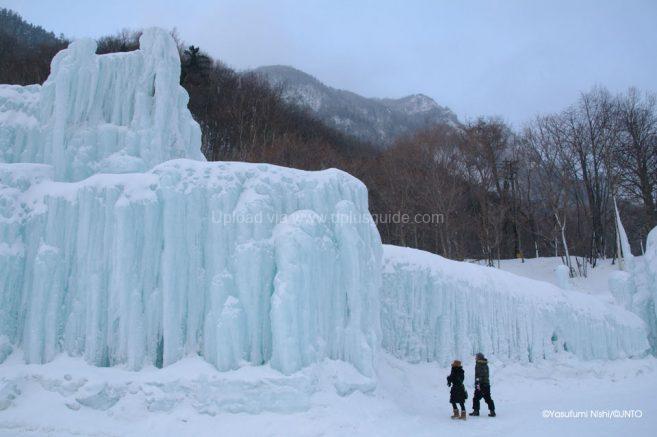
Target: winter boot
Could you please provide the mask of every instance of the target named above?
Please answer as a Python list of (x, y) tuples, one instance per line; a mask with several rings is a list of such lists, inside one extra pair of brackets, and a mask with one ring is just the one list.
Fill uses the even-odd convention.
[(462, 412), (461, 410), (460, 416), (460, 420), (467, 420), (467, 415), (465, 410), (463, 410)]
[(490, 417), (496, 417), (496, 414), (494, 410), (491, 410), (488, 415)]
[(451, 419), (458, 419), (459, 417), (459, 413), (458, 409), (453, 409), (453, 416), (452, 414)]
[(480, 415), (479, 412), (480, 411), (473, 411), (468, 415), (473, 416), (478, 416)]

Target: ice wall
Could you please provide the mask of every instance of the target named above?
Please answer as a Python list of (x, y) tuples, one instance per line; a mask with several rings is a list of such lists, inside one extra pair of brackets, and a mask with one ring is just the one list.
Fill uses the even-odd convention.
[(147, 29), (140, 38), (140, 49), (132, 52), (96, 55), (96, 43), (89, 39), (77, 40), (56, 55), (51, 64), (51, 74), (44, 84), (26, 86), (0, 85), (0, 162), (10, 163), (21, 162), (44, 163), (54, 165), (54, 179), (61, 181), (77, 181), (96, 173), (121, 173), (143, 171), (169, 159), (185, 157), (200, 160), (204, 159), (200, 151), (201, 137), (200, 129), (187, 109), (188, 95), (179, 84), (180, 62), (176, 44), (168, 33), (160, 29)]
[(337, 169), (311, 173), (265, 165), (205, 162), (200, 150), (200, 130), (187, 108), (188, 95), (179, 84), (180, 64), (176, 44), (168, 32), (151, 28), (142, 34), (138, 51), (97, 56), (93, 40), (78, 40), (53, 58), (49, 79), (41, 86), (0, 86), (0, 213), (0, 336), (3, 351), (21, 347), (28, 363), (44, 363), (63, 351), (99, 366), (122, 364), (137, 370), (147, 363), (166, 366), (189, 354), (199, 354), (222, 370), (267, 362), (287, 374), (326, 357), (352, 362), (364, 375), (370, 375), (378, 337), (381, 242), (367, 210), (367, 190), (361, 182)]
[(234, 369), (245, 362), (256, 364), (268, 363), (287, 374), (326, 357), (351, 362), (364, 374), (371, 375), (378, 330), (381, 244), (377, 230), (369, 219), (366, 188), (361, 182), (341, 171), (306, 172), (266, 165), (171, 160), (143, 174), (99, 174), (79, 182), (52, 182), (52, 166), (33, 164), (0, 164), (0, 333), (22, 348), (28, 363), (45, 363), (61, 351), (84, 356), (89, 363), (102, 366), (124, 363), (135, 370), (147, 363), (169, 365), (189, 353), (199, 353), (221, 370)]
[(462, 359), (479, 351), (492, 354), (499, 358), (526, 361), (547, 358), (564, 349), (584, 359), (612, 359), (644, 354), (648, 346), (644, 323), (633, 314), (618, 307), (580, 293), (567, 292), (546, 282), (536, 281), (498, 270), (467, 263), (452, 261), (423, 251), (393, 246), (384, 246), (381, 304), (382, 345), (395, 356), (412, 361), (436, 361), (446, 364), (457, 357)]

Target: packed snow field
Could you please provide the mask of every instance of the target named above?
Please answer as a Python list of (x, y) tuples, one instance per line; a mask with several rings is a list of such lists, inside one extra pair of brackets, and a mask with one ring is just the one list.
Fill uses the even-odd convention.
[[(308, 172), (261, 164), (205, 162), (200, 150), (200, 129), (186, 107), (188, 96), (179, 85), (180, 64), (175, 41), (163, 30), (149, 29), (143, 32), (138, 51), (98, 56), (92, 40), (78, 40), (54, 58), (49, 79), (42, 85), (0, 87), (0, 434), (56, 435), (231, 434), (260, 435), (433, 435), (437, 432), (525, 435), (529, 427), (554, 432), (604, 434), (632, 431), (641, 436), (657, 424), (653, 395), (657, 386), (655, 352), (657, 277), (657, 230), (650, 233), (645, 257), (633, 259), (624, 240), (626, 271), (609, 272), (610, 300), (576, 290), (559, 267), (556, 285), (485, 267), (456, 262), (419, 250), (383, 245), (368, 211), (366, 186), (340, 170)], [(494, 397), (500, 408), (497, 419), (474, 418), (467, 423), (449, 421), (447, 365), (454, 358), (466, 362), (466, 380), (472, 397), (472, 355), (484, 351), (491, 359)], [(642, 410), (642, 418), (597, 420), (542, 418), (543, 410), (569, 411)]]
[[(403, 436), (467, 435), (552, 436), (616, 436), (620, 435), (651, 436), (657, 424), (657, 404), (653, 401), (657, 386), (657, 363), (654, 358), (606, 361), (580, 361), (565, 354), (554, 360), (530, 364), (491, 362), (492, 394), (497, 406), (497, 418), (488, 418), (484, 405), (481, 417), (470, 417), (466, 422), (450, 420), (449, 389), (444, 381), (450, 370), (435, 363), (410, 364), (384, 353), (378, 359), (376, 388), (351, 366), (339, 361), (329, 361), (305, 369), (287, 377), (267, 366), (247, 367), (221, 373), (200, 358), (186, 358), (163, 369), (148, 367), (139, 372), (90, 366), (81, 359), (62, 356), (45, 365), (25, 365), (12, 357), (2, 367), (3, 379), (11, 381), (2, 391), (5, 400), (8, 392), (15, 393), (12, 406), (0, 412), (0, 436), (141, 436), (145, 435), (336, 436), (348, 435)], [(635, 418), (593, 418), (590, 414), (613, 414), (614, 410), (634, 411)], [(465, 362), (466, 385), (471, 399), (474, 363)], [(590, 417), (571, 418), (543, 417), (546, 411), (564, 415), (586, 412)]]

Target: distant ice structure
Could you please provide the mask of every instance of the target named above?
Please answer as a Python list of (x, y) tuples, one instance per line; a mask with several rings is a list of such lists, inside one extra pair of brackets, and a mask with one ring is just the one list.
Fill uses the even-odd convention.
[(648, 337), (653, 355), (657, 353), (657, 284), (657, 245), (657, 227), (648, 234), (646, 252), (643, 258), (636, 258), (632, 255), (630, 244), (616, 205), (614, 205), (618, 243), (621, 252), (618, 264), (622, 270), (614, 272), (609, 276), (609, 287), (616, 303), (637, 314), (644, 320), (648, 328)]
[(163, 29), (148, 29), (140, 37), (140, 50), (96, 56), (96, 42), (90, 39), (77, 40), (55, 56), (51, 65), (51, 74), (44, 84), (26, 86), (0, 85), (0, 162), (10, 163), (25, 162), (51, 164), (54, 168), (54, 179), (60, 181), (77, 181), (97, 173), (116, 173), (141, 172), (169, 159), (185, 157), (198, 160), (204, 160), (199, 148), (201, 137), (200, 129), (187, 109), (188, 95), (179, 84), (180, 62), (176, 43)]
[(140, 37), (140, 51), (97, 56), (93, 40), (79, 40), (53, 58), (51, 75), (43, 86), (0, 86), (0, 162), (0, 226), (0, 333), (3, 355), (18, 345), (28, 363), (44, 363), (63, 351), (99, 366), (122, 364), (136, 370), (148, 363), (166, 366), (189, 354), (199, 354), (221, 370), (268, 363), (287, 374), (327, 357), (352, 363), (363, 375), (371, 375), (378, 338), (381, 241), (367, 209), (367, 190), (360, 181), (341, 171), (306, 172), (267, 165), (206, 162), (200, 152), (200, 129), (187, 109), (187, 94), (179, 85), (180, 66), (176, 46), (170, 34), (151, 28)]
[(567, 290), (572, 289), (572, 284), (570, 278), (570, 269), (565, 264), (560, 264), (555, 267), (554, 271), (557, 285), (561, 288)]
[(657, 354), (657, 227), (652, 229), (648, 235), (645, 254), (643, 257), (643, 263), (639, 262), (640, 258), (635, 260), (633, 278), (633, 284), (636, 288), (636, 293), (633, 298), (633, 305), (634, 309), (646, 322), (650, 328), (649, 339), (651, 343), (653, 354)]
[(505, 272), (468, 263), (452, 261), (424, 251), (393, 246), (384, 246), (381, 304), (382, 346), (396, 356), (413, 362), (436, 361), (445, 364), (456, 358), (464, 358), (478, 352), (490, 353), (501, 359), (528, 361), (546, 358), (561, 350), (566, 350), (584, 359), (612, 359), (642, 355), (649, 347), (643, 322), (633, 314), (584, 294), (566, 291), (548, 283), (521, 277)]

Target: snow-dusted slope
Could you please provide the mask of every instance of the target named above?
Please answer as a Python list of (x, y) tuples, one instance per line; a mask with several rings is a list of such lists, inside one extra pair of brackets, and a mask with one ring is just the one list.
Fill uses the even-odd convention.
[(393, 246), (384, 246), (381, 304), (382, 343), (384, 348), (399, 357), (412, 361), (438, 361), (444, 364), (455, 358), (463, 358), (480, 351), (493, 354), (500, 359), (531, 361), (550, 357), (556, 352), (565, 349), (584, 359), (611, 359), (644, 354), (648, 347), (644, 323), (636, 316), (620, 307), (602, 302), (596, 298), (573, 291), (566, 291), (550, 284), (521, 277), (494, 269), (446, 259), (423, 251)]
[(200, 160), (204, 159), (200, 151), (201, 131), (187, 109), (188, 95), (179, 84), (180, 64), (176, 43), (163, 29), (147, 29), (140, 38), (140, 49), (132, 52), (96, 55), (96, 42), (86, 39), (73, 42), (68, 48), (58, 53), (52, 61), (50, 77), (43, 85), (20, 86), (0, 85), (0, 162), (23, 162), (46, 163), (54, 166), (56, 180), (80, 180), (96, 173), (119, 173), (143, 171), (169, 159), (185, 157)]
[[(287, 374), (326, 357), (345, 360), (369, 376), (377, 343), (381, 240), (371, 220), (353, 220), (349, 217), (369, 217), (366, 188), (360, 181), (337, 169), (313, 173), (265, 165), (205, 162), (200, 152), (200, 130), (186, 107), (187, 93), (178, 85), (180, 66), (174, 40), (163, 30), (149, 29), (142, 34), (139, 51), (97, 56), (93, 40), (79, 40), (54, 58), (51, 75), (43, 87), (0, 86), (0, 156), (8, 163), (0, 164), (0, 336), (3, 358), (8, 347), (20, 346), (28, 363), (46, 363), (61, 351), (84, 356), (89, 363), (101, 366), (121, 364), (136, 370), (145, 364), (168, 365), (188, 354), (198, 353), (222, 370), (267, 362)], [(169, 160), (179, 156), (198, 159)]]

